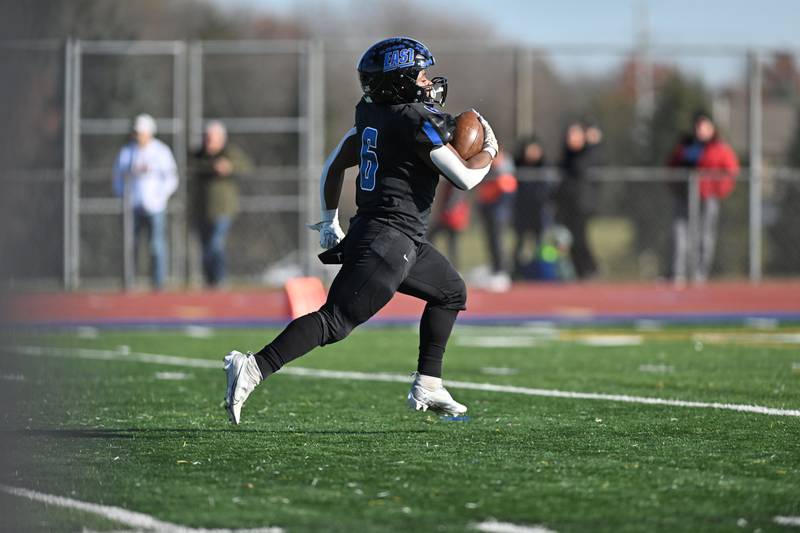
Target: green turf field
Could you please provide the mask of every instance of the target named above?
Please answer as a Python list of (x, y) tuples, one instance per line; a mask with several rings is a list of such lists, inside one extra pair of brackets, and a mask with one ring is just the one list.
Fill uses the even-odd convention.
[[(728, 410), (552, 397), (452, 388), (453, 397), (469, 406), (469, 420), (450, 420), (405, 409), (406, 383), (277, 374), (255, 391), (244, 408), (242, 426), (230, 427), (220, 404), (225, 390), (220, 358), (231, 348), (258, 350), (276, 331), (230, 330), (172, 330), (20, 336), (19, 346), (61, 346), (60, 356), (10, 353), (0, 386), (23, 401), (2, 425), (17, 445), (6, 452), (19, 466), (2, 484), (143, 513), (165, 522), (193, 528), (260, 528), (272, 525), (290, 531), (468, 531), (490, 520), (556, 531), (800, 531), (774, 522), (776, 516), (800, 517), (800, 417), (735, 412)], [(728, 328), (661, 329), (656, 331), (462, 327), (456, 330), (445, 360), (445, 380), (559, 390), (800, 409), (800, 329), (784, 328), (768, 332)], [(341, 343), (314, 352), (288, 367), (408, 374), (415, 368), (417, 334), (409, 328), (363, 328)], [(5, 530), (98, 531), (142, 529), (87, 512), (45, 504), (0, 492), (0, 503), (16, 508), (20, 516), (0, 518)], [(141, 361), (141, 353), (178, 356), (186, 359)]]

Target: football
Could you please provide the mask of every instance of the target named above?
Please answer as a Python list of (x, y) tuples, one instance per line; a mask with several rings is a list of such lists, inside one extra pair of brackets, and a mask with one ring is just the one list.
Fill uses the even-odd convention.
[(451, 144), (463, 159), (466, 160), (474, 156), (483, 148), (484, 136), (483, 128), (476, 112), (471, 110), (460, 113), (456, 118), (456, 125)]

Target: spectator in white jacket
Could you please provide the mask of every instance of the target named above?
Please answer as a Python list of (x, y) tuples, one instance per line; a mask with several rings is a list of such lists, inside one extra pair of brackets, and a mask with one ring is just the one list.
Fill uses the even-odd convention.
[(177, 166), (173, 154), (167, 145), (154, 137), (156, 130), (155, 120), (149, 114), (140, 114), (134, 118), (133, 139), (122, 148), (114, 165), (113, 178), (114, 191), (119, 196), (124, 196), (127, 187), (128, 205), (133, 209), (134, 219), (134, 247), (138, 250), (138, 243), (144, 230), (149, 232), (149, 245), (151, 260), (151, 277), (154, 288), (159, 290), (163, 287), (167, 270), (166, 210), (169, 197), (177, 190), (178, 184)]

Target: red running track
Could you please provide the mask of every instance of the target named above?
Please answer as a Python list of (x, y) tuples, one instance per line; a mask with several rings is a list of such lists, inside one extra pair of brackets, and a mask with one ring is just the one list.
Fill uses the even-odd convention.
[[(507, 293), (495, 293), (474, 289), (469, 291), (468, 310), (459, 317), (460, 323), (487, 323), (536, 321), (541, 320), (570, 323), (628, 322), (644, 319), (678, 322), (705, 322), (738, 321), (758, 317), (800, 322), (800, 281), (782, 282), (767, 282), (757, 285), (739, 282), (718, 282), (699, 287), (677, 289), (668, 284), (638, 283), (616, 284), (593, 283), (579, 284), (517, 284)], [(231, 291), (138, 293), (61, 293), (14, 295), (6, 301), (3, 321), (7, 324), (53, 326), (163, 326), (196, 324), (219, 325), (259, 325), (282, 324), (290, 320), (288, 300), (283, 290), (252, 289)], [(415, 323), (422, 312), (423, 305), (420, 301), (398, 294), (376, 317), (379, 322)]]

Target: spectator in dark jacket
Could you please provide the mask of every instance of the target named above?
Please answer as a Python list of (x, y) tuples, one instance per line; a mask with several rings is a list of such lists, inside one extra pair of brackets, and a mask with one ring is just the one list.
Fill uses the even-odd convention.
[(553, 182), (545, 172), (546, 161), (543, 148), (536, 135), (524, 139), (519, 143), (515, 157), (515, 164), (517, 171), (518, 184), (514, 202), (514, 211), (513, 222), (515, 234), (515, 241), (512, 257), (515, 277), (520, 277), (527, 262), (524, 256), (524, 249), (529, 236), (533, 237), (533, 250), (541, 244), (543, 232), (553, 223), (553, 208), (551, 199), (553, 188)]
[(203, 273), (206, 283), (214, 288), (224, 281), (226, 274), (226, 261), (225, 246), (228, 232), (239, 208), (239, 189), (236, 175), (251, 171), (252, 167), (250, 160), (239, 148), (228, 143), (226, 127), (220, 121), (211, 121), (205, 127), (203, 145), (190, 159), (194, 177), (194, 193), (196, 212), (202, 244)]
[(731, 193), (735, 185), (735, 178), (739, 171), (738, 159), (730, 145), (720, 139), (717, 129), (709, 113), (701, 111), (695, 114), (692, 133), (688, 135), (676, 146), (671, 155), (669, 166), (693, 169), (699, 172), (698, 181), (700, 204), (700, 236), (691, 240), (694, 245), (691, 256), (694, 260), (692, 265), (688, 265), (690, 253), (690, 244), (688, 222), (689, 189), (687, 181), (673, 182), (671, 188), (674, 196), (672, 278), (678, 285), (687, 281), (687, 267), (691, 267), (691, 272), (694, 282), (703, 283), (708, 277), (712, 268), (718, 230), (720, 202)]
[(601, 135), (600, 129), (593, 125), (589, 137), (591, 144), (587, 138), (587, 130), (581, 123), (572, 123), (566, 128), (562, 159), (560, 163), (561, 179), (555, 194), (558, 221), (566, 227), (573, 236), (572, 257), (577, 277), (583, 279), (594, 277), (598, 268), (588, 242), (587, 229), (589, 218), (594, 208), (595, 195), (593, 185), (589, 182), (587, 171), (595, 162)]

